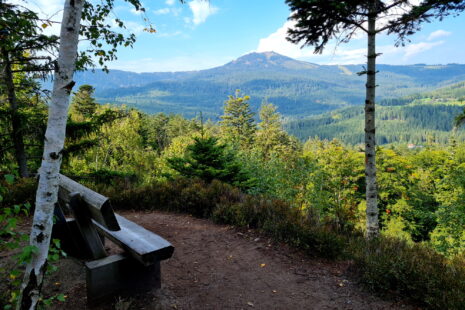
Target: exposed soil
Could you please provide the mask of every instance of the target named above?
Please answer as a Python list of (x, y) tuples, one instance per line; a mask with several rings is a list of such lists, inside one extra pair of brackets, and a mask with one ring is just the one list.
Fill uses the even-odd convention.
[[(143, 213), (137, 212), (122, 212), (124, 216), (167, 239), (176, 247), (173, 257), (161, 264), (162, 278), (162, 289), (120, 300), (117, 304), (101, 306), (97, 309), (289, 309), (414, 309), (401, 301), (386, 301), (365, 292), (347, 271), (349, 262), (335, 263), (310, 258), (282, 244), (276, 244), (252, 231), (241, 230), (228, 226), (217, 225), (207, 220), (198, 219), (185, 215), (157, 212)], [(65, 292), (68, 301), (60, 305), (56, 309), (86, 309), (85, 286), (85, 273), (81, 263), (71, 258), (61, 261), (60, 271), (49, 279), (46, 291)]]

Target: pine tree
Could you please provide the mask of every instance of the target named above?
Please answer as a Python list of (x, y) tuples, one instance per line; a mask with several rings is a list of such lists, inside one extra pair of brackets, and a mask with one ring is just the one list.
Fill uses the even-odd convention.
[(234, 155), (226, 150), (226, 145), (222, 144), (218, 144), (218, 139), (214, 137), (194, 137), (194, 143), (187, 147), (187, 153), (184, 158), (176, 157), (167, 159), (171, 168), (179, 172), (182, 176), (189, 177), (197, 177), (207, 182), (210, 182), (215, 179), (243, 188), (250, 187), (250, 182), (248, 176), (241, 168), (240, 164), (235, 160)]
[[(345, 1), (323, 0), (286, 0), (292, 13), (290, 19), (296, 21), (295, 29), (288, 29), (288, 40), (294, 43), (304, 42), (304, 45), (314, 46), (315, 53), (321, 53), (330, 40), (334, 39), (341, 43), (349, 42), (356, 32), (364, 32), (367, 36), (367, 68), (358, 74), (367, 74), (365, 108), (365, 163), (366, 185), (366, 196), (367, 238), (371, 239), (377, 237), (379, 233), (379, 214), (377, 198), (378, 198), (376, 170), (375, 108), (376, 86), (376, 59), (379, 55), (376, 51), (376, 35), (384, 31), (395, 31), (398, 26), (406, 22), (399, 17), (398, 11), (405, 12), (413, 7), (409, 0), (388, 1), (372, 0), (355, 0)], [(395, 18), (385, 25), (380, 25), (379, 21), (384, 21)]]
[(277, 152), (282, 153), (288, 148), (290, 148), (290, 139), (287, 133), (282, 128), (281, 115), (277, 112), (277, 108), (275, 105), (268, 103), (263, 103), (260, 109), (259, 116), (261, 121), (258, 125), (259, 128), (256, 133), (255, 143), (262, 153), (265, 158), (269, 158), (271, 154)]
[(246, 95), (240, 98), (240, 92), (238, 89), (234, 96), (229, 96), (229, 98), (224, 105), (224, 114), (221, 116), (222, 120), (220, 123), (221, 129), (224, 136), (235, 145), (245, 148), (250, 147), (254, 141), (254, 137), (256, 130), (256, 126), (253, 119), (254, 113), (251, 112), (249, 103), (250, 97)]
[(85, 119), (91, 118), (94, 114), (97, 108), (97, 103), (94, 99), (93, 94), (95, 90), (91, 85), (81, 85), (76, 93), (75, 92), (71, 103), (71, 107), (73, 111), (78, 113)]

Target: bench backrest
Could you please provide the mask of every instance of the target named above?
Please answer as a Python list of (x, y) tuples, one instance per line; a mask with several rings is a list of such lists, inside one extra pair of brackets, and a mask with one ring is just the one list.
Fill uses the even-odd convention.
[(116, 218), (112, 207), (108, 198), (84, 186), (61, 174), (60, 173), (59, 195), (59, 199), (66, 203), (70, 203), (71, 193), (79, 193), (83, 202), (87, 207), (92, 219), (99, 223), (111, 231), (117, 231), (121, 229)]
[(75, 220), (82, 238), (92, 258), (97, 259), (107, 256), (104, 248), (98, 233), (108, 238), (122, 248), (135, 259), (145, 266), (149, 266), (162, 260), (170, 258), (173, 254), (174, 248), (168, 241), (137, 224), (119, 215), (114, 213), (108, 198), (76, 182), (65, 176), (60, 174), (59, 199), (70, 207), (70, 211), (74, 214)]

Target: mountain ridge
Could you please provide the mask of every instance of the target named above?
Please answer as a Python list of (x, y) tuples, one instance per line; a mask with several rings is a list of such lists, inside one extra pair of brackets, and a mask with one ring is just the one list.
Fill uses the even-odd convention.
[[(257, 53), (253, 52), (242, 56), (221, 66), (204, 70), (193, 71), (138, 73), (114, 70), (107, 74), (100, 72), (81, 72), (76, 75), (77, 85), (90, 84), (96, 88), (96, 95), (99, 102), (104, 103), (124, 104), (138, 108), (149, 113), (165, 112), (170, 113), (180, 113), (190, 118), (201, 110), (207, 117), (214, 118), (221, 114), (224, 101), (238, 89), (251, 96), (251, 106), (256, 110), (262, 101), (266, 100), (278, 106), (278, 110), (286, 117), (302, 117), (321, 113), (348, 106), (364, 103), (365, 77), (355, 74), (363, 69), (361, 65), (320, 65), (295, 59), (272, 52)], [(421, 64), (401, 66), (380, 64), (378, 68), (380, 72), (378, 76), (378, 100), (400, 97), (419, 92), (429, 91), (465, 80), (465, 65), (458, 64), (440, 65), (425, 65)]]

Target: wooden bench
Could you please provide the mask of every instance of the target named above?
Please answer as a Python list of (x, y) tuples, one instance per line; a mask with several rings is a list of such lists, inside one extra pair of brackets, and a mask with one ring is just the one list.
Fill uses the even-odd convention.
[[(118, 294), (132, 292), (138, 292), (155, 288), (160, 288), (160, 261), (170, 258), (173, 254), (174, 248), (170, 243), (161, 237), (131, 221), (115, 213), (108, 198), (95, 192), (63, 175), (60, 175), (59, 196), (59, 207), (54, 210), (57, 218), (53, 234), (62, 241), (62, 248), (71, 255), (87, 260), (85, 264), (86, 272), (87, 300), (89, 305), (94, 305)], [(123, 254), (108, 255), (104, 246), (105, 238), (107, 238), (124, 250)], [(72, 214), (74, 218), (65, 218), (62, 208)]]

